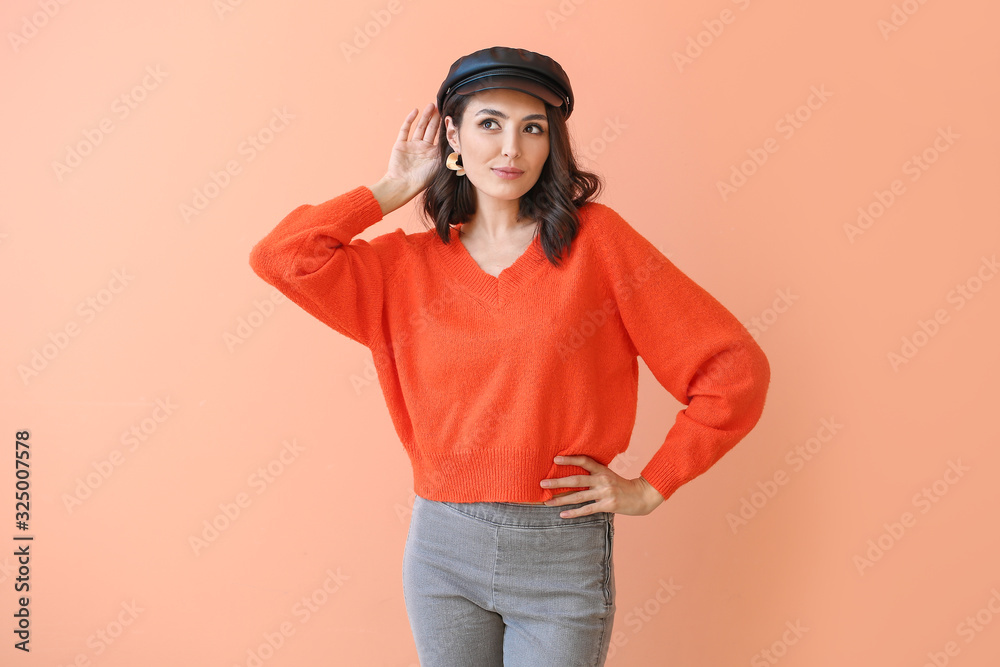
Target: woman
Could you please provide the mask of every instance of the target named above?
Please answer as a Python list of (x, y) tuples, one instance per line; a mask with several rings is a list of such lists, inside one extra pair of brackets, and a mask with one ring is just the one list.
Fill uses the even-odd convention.
[[(647, 515), (683, 484), (704, 472), (753, 428), (762, 412), (771, 371), (763, 351), (729, 311), (676, 267), (612, 209), (591, 199), (602, 186), (599, 177), (576, 168), (565, 125), (574, 105), (569, 79), (555, 60), (523, 49), (492, 47), (458, 59), (409, 136), (417, 108), (404, 119), (384, 177), (320, 204), (294, 208), (251, 252), (253, 271), (325, 324), (370, 348), (394, 426), (413, 466), (415, 501), (403, 559), (403, 591), (422, 667), (604, 665), (615, 613), (614, 514)], [(679, 412), (662, 445), (636, 479), (621, 477), (606, 466), (628, 446), (636, 415), (639, 355), (660, 382), (686, 409)], [(407, 235), (400, 229), (364, 242), (353, 237), (420, 194), (434, 229)]]

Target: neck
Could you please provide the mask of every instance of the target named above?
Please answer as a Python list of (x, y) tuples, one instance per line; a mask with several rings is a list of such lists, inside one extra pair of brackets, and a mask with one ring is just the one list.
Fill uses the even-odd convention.
[(536, 220), (516, 220), (519, 209), (519, 200), (498, 200), (480, 196), (477, 200), (477, 209), (469, 222), (463, 224), (460, 229), (460, 233), (464, 236), (473, 233), (491, 242), (502, 241), (522, 234), (530, 229), (533, 231), (536, 226)]

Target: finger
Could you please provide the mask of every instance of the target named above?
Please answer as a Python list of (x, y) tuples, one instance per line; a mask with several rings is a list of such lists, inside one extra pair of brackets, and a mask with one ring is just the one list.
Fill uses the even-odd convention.
[(582, 502), (587, 499), (582, 495), (586, 492), (580, 491), (574, 492), (563, 493), (554, 496), (550, 499), (542, 502), (548, 506), (557, 506)]
[(591, 484), (589, 480), (590, 475), (575, 475), (543, 480), (541, 485), (545, 488), (568, 487), (590, 488)]
[(437, 132), (439, 122), (439, 118), (436, 116), (432, 104), (425, 108), (425, 114), (426, 114), (422, 120), (422, 127), (420, 128), (422, 132), (422, 139), (428, 142), (432, 142)]
[[(414, 125), (413, 120), (411, 118), (412, 134), (411, 141), (419, 140), (422, 136), (423, 131), (422, 128), (423, 119), (421, 115), (417, 113), (416, 122)], [(410, 118), (408, 115), (408, 119)]]
[(424, 107), (423, 112), (420, 116), (414, 134), (414, 140), (424, 139), (426, 129), (431, 116), (428, 110), (431, 105), (430, 103)]
[(427, 129), (424, 136), (424, 141), (433, 142), (437, 137), (441, 120), (440, 116), (437, 112), (436, 107), (433, 107), (429, 116), (429, 121)]
[(418, 110), (417, 108), (413, 108), (409, 113), (404, 120), (400, 129), (398, 140), (406, 142), (409, 133), (410, 125)]
[(588, 456), (582, 455), (575, 455), (573, 456), (558, 456), (554, 458), (556, 464), (563, 465), (575, 465), (591, 471), (595, 470), (596, 462)]
[[(592, 509), (596, 503), (591, 503), (582, 507), (560, 511), (560, 518), (570, 518), (589, 515), (601, 510)], [(575, 501), (579, 503), (584, 501)]]

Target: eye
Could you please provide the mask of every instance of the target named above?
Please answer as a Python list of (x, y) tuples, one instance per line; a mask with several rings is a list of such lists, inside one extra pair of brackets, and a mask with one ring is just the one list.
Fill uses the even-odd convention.
[[(531, 132), (534, 134), (544, 134), (544, 128), (537, 123), (533, 123), (527, 126), (529, 128), (533, 127), (539, 130), (536, 132)], [(494, 123), (498, 122), (494, 119), (487, 118), (480, 122), (479, 126), (485, 129), (493, 129), (491, 128), (486, 128), (486, 123)]]

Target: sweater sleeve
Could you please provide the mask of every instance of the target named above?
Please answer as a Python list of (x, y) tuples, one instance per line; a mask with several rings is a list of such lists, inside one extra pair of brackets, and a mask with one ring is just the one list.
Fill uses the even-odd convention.
[(255, 273), (315, 317), (335, 330), (369, 347), (380, 325), (386, 267), (376, 248), (365, 240), (352, 241), (353, 237), (383, 218), (381, 207), (371, 190), (365, 186), (360, 186), (320, 204), (297, 206), (269, 233), (252, 248), (249, 264)]
[(686, 408), (680, 410), (664, 441), (640, 474), (667, 499), (682, 485), (706, 471), (755, 427), (761, 416), (770, 379), (770, 368), (766, 355), (739, 320), (705, 290), (686, 275), (612, 209), (605, 206), (606, 220), (597, 243), (601, 245), (613, 299), (637, 354), (641, 356), (659, 383)]

